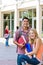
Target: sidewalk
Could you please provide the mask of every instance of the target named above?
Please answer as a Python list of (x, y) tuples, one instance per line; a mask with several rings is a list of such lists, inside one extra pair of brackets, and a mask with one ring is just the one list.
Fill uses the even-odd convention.
[(17, 65), (16, 62), (17, 57), (16, 50), (16, 45), (13, 44), (13, 39), (11, 37), (9, 40), (9, 45), (11, 46), (7, 47), (5, 45), (5, 39), (4, 38), (0, 38), (0, 65)]
[[(13, 42), (13, 38), (10, 38), (9, 41), (9, 47), (6, 47), (5, 44), (5, 39), (4, 38), (0, 38), (0, 65), (17, 65), (17, 61), (16, 63), (17, 59), (17, 55), (16, 50), (16, 46)], [(40, 63), (40, 65), (41, 65), (41, 64)]]
[[(13, 40), (13, 38), (9, 38), (9, 45), (14, 45)], [(0, 42), (4, 44), (5, 44), (6, 39), (4, 38), (0, 38)]]

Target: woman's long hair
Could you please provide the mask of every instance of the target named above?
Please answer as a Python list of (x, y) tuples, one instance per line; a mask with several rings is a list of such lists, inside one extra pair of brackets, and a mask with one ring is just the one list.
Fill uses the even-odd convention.
[[(33, 31), (35, 35), (35, 39), (39, 38), (38, 34), (36, 30), (37, 29), (32, 29), (31, 27), (30, 31)], [(34, 43), (35, 41), (35, 40), (30, 38), (31, 43)], [(30, 32), (29, 31), (29, 33), (30, 33)]]

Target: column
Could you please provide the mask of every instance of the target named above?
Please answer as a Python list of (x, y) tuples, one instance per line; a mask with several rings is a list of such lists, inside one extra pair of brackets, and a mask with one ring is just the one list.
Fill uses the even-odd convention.
[[(12, 33), (12, 31), (11, 27), (12, 29), (12, 23), (11, 19), (12, 21), (11, 16), (11, 12), (10, 15), (10, 29)], [(10, 32), (10, 36), (11, 38), (11, 34)]]
[(20, 23), (19, 18), (19, 10), (17, 8), (16, 15), (16, 19), (15, 17), (16, 21), (15, 24), (16, 22), (16, 26), (17, 26), (21, 25), (18, 23)]
[(1, 15), (1, 10), (0, 12), (0, 38), (2, 35), (2, 26)]
[(37, 19), (36, 23), (36, 27), (37, 31), (41, 38), (41, 28), (42, 30), (41, 21), (41, 9), (40, 2), (41, 1), (37, 0), (36, 12)]
[(5, 14), (1, 13), (1, 37), (3, 37), (4, 33), (4, 24), (3, 15)]
[(18, 13), (17, 9), (17, 5), (16, 3), (15, 8), (14, 19), (14, 33), (16, 30), (16, 28), (18, 20)]

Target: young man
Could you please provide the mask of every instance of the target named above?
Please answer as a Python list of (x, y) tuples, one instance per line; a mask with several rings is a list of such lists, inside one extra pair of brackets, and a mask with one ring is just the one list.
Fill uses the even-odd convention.
[[(29, 19), (27, 17), (25, 17), (22, 19), (22, 26), (17, 30), (15, 34), (14, 40), (13, 40), (14, 44), (16, 44), (18, 46), (17, 53), (18, 53), (18, 57), (17, 57), (17, 65), (19, 65), (19, 58), (22, 54), (25, 54), (25, 47), (23, 47), (24, 45), (23, 44), (20, 44), (18, 43), (18, 40), (20, 36), (23, 35), (25, 38), (26, 39), (26, 44), (28, 42), (28, 34), (29, 34), (30, 27), (29, 27)], [(23, 48), (22, 47), (23, 47)], [(21, 49), (22, 48), (22, 49)]]

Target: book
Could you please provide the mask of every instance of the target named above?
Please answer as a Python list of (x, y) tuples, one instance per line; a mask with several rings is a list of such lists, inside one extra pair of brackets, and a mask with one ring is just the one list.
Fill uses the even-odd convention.
[(18, 43), (21, 44), (25, 44), (26, 42), (25, 38), (22, 34), (18, 40)]

